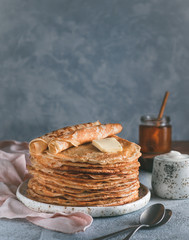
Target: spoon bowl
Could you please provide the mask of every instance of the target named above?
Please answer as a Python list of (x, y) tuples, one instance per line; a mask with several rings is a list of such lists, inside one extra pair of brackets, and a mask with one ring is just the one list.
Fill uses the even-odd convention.
[(165, 214), (163, 218), (158, 224), (148, 227), (146, 228), (149, 228), (158, 227), (163, 225), (167, 223), (170, 219), (172, 215), (172, 211), (170, 209), (166, 209), (165, 212)]
[(165, 214), (165, 209), (163, 205), (158, 203), (158, 204), (151, 205), (150, 207), (149, 207), (141, 214), (140, 219), (140, 223), (144, 225), (153, 226), (157, 225), (163, 218)]
[(164, 218), (155, 226), (159, 226), (163, 225), (169, 221), (172, 215), (172, 211), (170, 209), (166, 209), (165, 212)]

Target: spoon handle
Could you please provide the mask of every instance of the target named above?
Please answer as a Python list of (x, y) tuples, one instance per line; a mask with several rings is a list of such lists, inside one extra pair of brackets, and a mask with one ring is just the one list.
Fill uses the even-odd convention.
[(142, 224), (138, 226), (131, 231), (131, 233), (126, 236), (123, 240), (128, 240), (133, 236), (135, 232), (137, 232), (140, 228), (148, 226), (149, 225), (147, 225)]
[(120, 230), (116, 232), (111, 233), (107, 235), (102, 236), (94, 239), (92, 240), (102, 240), (106, 238), (111, 237), (117, 234), (124, 232), (128, 230), (130, 230), (134, 228), (136, 228), (136, 224), (135, 226), (131, 226), (124, 229)]

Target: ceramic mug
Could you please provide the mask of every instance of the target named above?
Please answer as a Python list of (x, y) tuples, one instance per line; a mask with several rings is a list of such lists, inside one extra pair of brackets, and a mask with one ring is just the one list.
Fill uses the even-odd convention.
[(156, 156), (154, 159), (152, 173), (152, 187), (155, 194), (160, 197), (170, 199), (180, 199), (189, 198), (189, 155), (185, 154), (181, 154), (180, 152), (174, 151), (169, 152), (169, 153)]

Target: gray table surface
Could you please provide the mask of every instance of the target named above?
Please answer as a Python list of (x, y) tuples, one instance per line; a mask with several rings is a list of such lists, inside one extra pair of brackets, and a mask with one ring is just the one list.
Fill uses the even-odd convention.
[[(181, 200), (167, 200), (159, 198), (154, 195), (152, 190), (151, 192), (152, 194), (150, 202), (144, 208), (132, 213), (120, 216), (114, 217), (99, 218), (95, 218), (92, 224), (85, 232), (81, 232), (76, 234), (65, 234), (57, 232), (44, 229), (26, 221), (21, 219), (12, 220), (6, 219), (0, 219), (0, 240), (18, 240), (22, 239), (33, 240), (57, 240), (61, 239), (68, 240), (91, 240), (100, 236), (116, 231), (120, 230), (128, 226), (137, 224), (139, 220), (140, 215), (146, 207), (152, 204), (156, 203), (160, 203), (164, 204), (166, 208), (170, 208), (173, 212), (171, 220), (165, 225), (156, 228), (145, 230), (140, 230), (131, 238), (134, 240), (148, 239), (155, 240), (164, 240), (168, 239), (175, 240), (189, 240), (189, 199)], [(151, 174), (147, 172), (140, 171), (140, 181), (145, 185), (151, 190)], [(125, 232), (127, 233), (117, 235), (117, 236), (111, 238), (111, 239), (120, 240), (129, 232)]]

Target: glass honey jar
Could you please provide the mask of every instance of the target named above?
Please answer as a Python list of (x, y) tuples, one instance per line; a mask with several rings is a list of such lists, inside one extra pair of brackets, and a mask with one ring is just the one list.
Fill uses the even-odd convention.
[(141, 122), (139, 126), (139, 144), (141, 147), (141, 152), (145, 154), (152, 154), (156, 155), (164, 153), (171, 151), (172, 128), (172, 127), (170, 123), (170, 117), (166, 116), (162, 117), (161, 119), (157, 119), (157, 117), (147, 115), (141, 117)]

